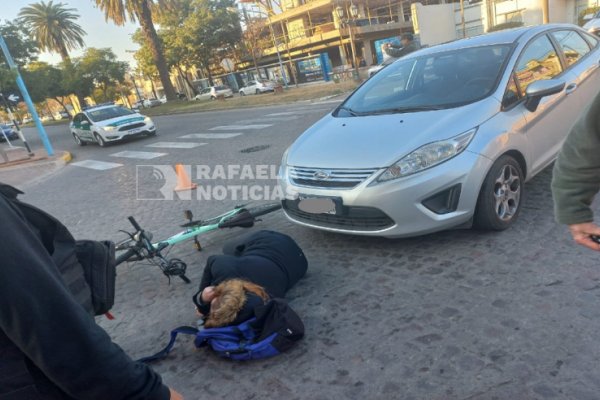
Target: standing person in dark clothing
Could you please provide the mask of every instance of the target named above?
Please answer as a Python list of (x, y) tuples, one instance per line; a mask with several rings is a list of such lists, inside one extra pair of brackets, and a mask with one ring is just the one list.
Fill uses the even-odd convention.
[(262, 230), (225, 246), (223, 255), (210, 256), (205, 267), (199, 291), (194, 297), (199, 313), (206, 317), (205, 326), (210, 327), (239, 324), (253, 317), (254, 308), (262, 304), (270, 297), (283, 298), (288, 290), (304, 276), (307, 270), (307, 261), (302, 251), (293, 239), (286, 235), (275, 232)]
[(567, 225), (575, 242), (596, 251), (600, 251), (600, 244), (592, 238), (600, 236), (600, 226), (594, 222), (594, 215), (591, 205), (594, 198), (600, 190), (600, 92), (593, 101), (572, 129), (563, 146), (554, 167), (552, 185), (552, 189), (554, 201), (555, 217), (558, 222)]
[(409, 33), (405, 33), (401, 35), (401, 46), (397, 46), (387, 43), (384, 47), (384, 52), (391, 57), (395, 58), (399, 58), (411, 53), (419, 49), (419, 45), (414, 41), (414, 36)]
[[(77, 269), (81, 268), (74, 254), (59, 252), (47, 235), (32, 224), (15, 204), (18, 190), (0, 183), (0, 328), (0, 400), (68, 400), (78, 399), (101, 400), (152, 400), (183, 399), (180, 395), (163, 385), (160, 376), (145, 364), (137, 363), (127, 356), (120, 347), (113, 343), (106, 332), (96, 324), (92, 316), (76, 298), (73, 292)], [(51, 229), (61, 229), (62, 242), (72, 243), (73, 238), (62, 226)]]

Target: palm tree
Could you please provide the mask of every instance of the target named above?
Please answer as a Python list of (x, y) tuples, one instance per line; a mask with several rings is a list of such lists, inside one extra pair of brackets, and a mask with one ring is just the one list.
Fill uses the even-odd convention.
[(59, 53), (64, 62), (70, 62), (69, 51), (84, 46), (84, 42), (83, 37), (86, 33), (76, 21), (79, 17), (74, 8), (66, 8), (64, 4), (60, 3), (55, 3), (51, 0), (47, 3), (43, 1), (22, 8), (19, 14), (19, 16), (27, 28), (31, 35), (37, 42), (40, 48), (44, 51)]
[(138, 20), (141, 26), (145, 39), (149, 45), (167, 100), (176, 100), (176, 95), (175, 90), (170, 80), (169, 71), (153, 21), (153, 13), (157, 13), (161, 9), (169, 8), (176, 0), (95, 0), (96, 5), (104, 12), (106, 20), (111, 20), (118, 25), (123, 25), (127, 20), (134, 21)]

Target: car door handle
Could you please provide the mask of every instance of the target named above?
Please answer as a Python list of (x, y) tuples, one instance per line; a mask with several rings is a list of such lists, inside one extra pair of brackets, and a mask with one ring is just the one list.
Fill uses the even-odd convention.
[(578, 87), (576, 83), (571, 83), (566, 87), (565, 91), (567, 95), (573, 93), (577, 88)]

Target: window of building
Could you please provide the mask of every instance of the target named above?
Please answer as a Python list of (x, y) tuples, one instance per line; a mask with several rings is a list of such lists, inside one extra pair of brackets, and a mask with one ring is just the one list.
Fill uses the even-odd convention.
[(547, 36), (545, 35), (537, 38), (530, 42), (526, 48), (522, 53), (520, 58), (517, 64), (515, 72), (519, 87), (521, 96), (525, 95), (526, 88), (532, 83), (536, 81), (554, 78), (562, 72), (562, 67), (557, 52)]
[(576, 32), (572, 30), (564, 30), (562, 31), (552, 32), (552, 36), (555, 38), (565, 57), (569, 66), (572, 65), (578, 61), (590, 51), (589, 44)]

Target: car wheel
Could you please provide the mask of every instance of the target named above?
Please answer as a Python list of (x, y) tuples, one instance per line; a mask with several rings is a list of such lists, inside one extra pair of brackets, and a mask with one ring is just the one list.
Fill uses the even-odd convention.
[(94, 137), (96, 141), (99, 145), (100, 147), (104, 147), (106, 146), (106, 142), (105, 141), (99, 134), (95, 133), (94, 132)]
[(523, 191), (524, 175), (520, 165), (512, 156), (504, 155), (495, 162), (487, 175), (481, 188), (477, 204), (474, 221), (476, 227), (483, 229), (500, 231), (508, 228), (517, 218), (520, 212), (523, 196)]
[(257, 95), (261, 93), (259, 89), (256, 89), (255, 92), (256, 96)]
[(214, 96), (212, 96), (210, 97), (211, 101), (214, 100), (216, 100), (216, 97)]
[(245, 96), (245, 95), (244, 91), (240, 91), (239, 93), (241, 96)]
[(88, 144), (80, 138), (76, 133), (72, 133), (73, 137), (75, 141), (79, 146), (84, 146)]

